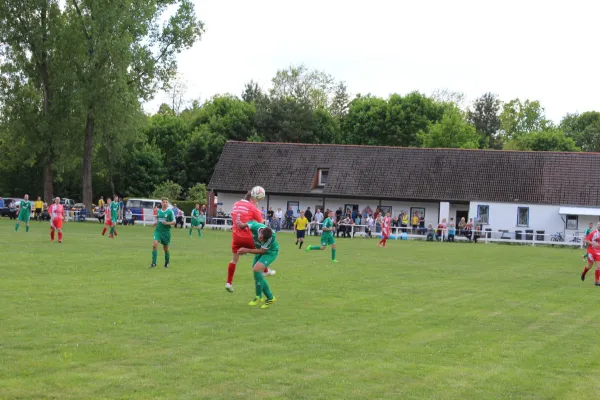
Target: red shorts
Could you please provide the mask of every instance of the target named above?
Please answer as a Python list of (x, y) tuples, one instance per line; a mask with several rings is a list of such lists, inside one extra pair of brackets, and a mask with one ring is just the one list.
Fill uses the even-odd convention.
[(247, 237), (233, 236), (232, 241), (232, 253), (237, 254), (237, 253), (240, 248), (244, 248), (253, 249), (255, 248), (255, 244), (253, 239), (252, 236)]
[(390, 235), (389, 231), (382, 231), (382, 236), (386, 238), (389, 238)]
[(112, 222), (110, 218), (109, 217), (105, 217), (105, 221), (104, 224), (107, 225), (112, 226)]
[(63, 221), (62, 219), (56, 219), (51, 221), (51, 228), (54, 229), (62, 229)]

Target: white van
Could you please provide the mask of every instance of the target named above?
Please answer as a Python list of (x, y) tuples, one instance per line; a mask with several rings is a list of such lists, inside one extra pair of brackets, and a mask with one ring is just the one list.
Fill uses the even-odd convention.
[[(154, 207), (161, 208), (162, 201), (158, 199), (130, 198), (125, 205), (125, 210), (131, 210), (133, 215), (133, 219), (137, 222), (144, 224), (152, 224), (155, 222), (154, 217)], [(170, 209), (174, 206), (169, 202), (167, 207)]]

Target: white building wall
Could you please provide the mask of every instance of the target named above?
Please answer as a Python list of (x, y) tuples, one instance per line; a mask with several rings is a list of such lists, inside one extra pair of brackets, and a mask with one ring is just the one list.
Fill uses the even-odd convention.
[[(293, 202), (292, 208), (293, 206), (294, 215), (297, 215), (297, 207), (302, 211), (306, 211), (309, 206), (312, 213), (315, 214), (315, 207), (318, 205), (321, 209), (323, 201), (321, 197), (286, 196), (270, 195), (269, 196), (268, 206), (272, 208), (274, 212), (277, 212), (278, 208), (281, 208), (282, 212), (286, 212), (288, 208), (288, 202)], [(259, 207), (263, 206), (267, 207), (267, 200), (266, 198), (259, 203)]]
[[(565, 226), (566, 216), (559, 215), (559, 210), (560, 206), (548, 205), (538, 205), (517, 203), (470, 202), (469, 217), (476, 219), (479, 205), (485, 205), (489, 206), (489, 224), (483, 225), (483, 229), (490, 228), (495, 231), (498, 230), (508, 230), (511, 232), (518, 230), (522, 231), (529, 230), (544, 230), (546, 234), (553, 234), (558, 232), (565, 233)], [(566, 235), (571, 235), (577, 232), (584, 232), (589, 222), (598, 222), (598, 217), (578, 216), (578, 229), (566, 230)], [(517, 215), (519, 207), (529, 207), (529, 222), (528, 226), (517, 226)]]

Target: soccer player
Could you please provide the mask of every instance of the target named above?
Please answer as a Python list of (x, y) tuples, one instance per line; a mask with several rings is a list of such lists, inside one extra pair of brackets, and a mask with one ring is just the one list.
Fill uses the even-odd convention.
[(205, 223), (205, 218), (200, 208), (199, 202), (192, 211), (191, 216), (191, 226), (189, 232), (189, 236), (191, 239), (193, 230), (197, 228), (198, 237), (202, 238), (203, 236), (201, 232), (201, 228), (203, 228)]
[(26, 232), (30, 231), (29, 230), (29, 224), (31, 212), (31, 205), (28, 194), (24, 194), (24, 199), (20, 202), (18, 219), (15, 227), (15, 231), (18, 231), (20, 223), (23, 222), (26, 224)]
[[(593, 223), (589, 223), (589, 225), (584, 234), (584, 238), (585, 238), (592, 232), (593, 228)], [(588, 255), (587, 251), (582, 257), (583, 259), (587, 260), (588, 256)], [(587, 246), (584, 242), (584, 248), (587, 248)], [(584, 240), (585, 242), (585, 239)]]
[(262, 300), (263, 293), (266, 298), (261, 308), (264, 309), (269, 308), (276, 300), (272, 293), (263, 273), (268, 266), (271, 266), (277, 257), (279, 248), (276, 240), (276, 236), (272, 231), (272, 229), (263, 224), (252, 221), (245, 223), (237, 222), (237, 227), (242, 230), (249, 228), (253, 238), (255, 248), (240, 248), (237, 254), (254, 254), (254, 259), (252, 265), (255, 282), (255, 298), (249, 302), (248, 306), (257, 306)]
[(584, 269), (581, 275), (581, 280), (584, 281), (587, 273), (595, 263), (596, 264), (595, 277), (595, 285), (600, 287), (600, 265), (597, 263), (600, 262), (600, 222), (598, 222), (597, 227), (598, 229), (594, 230), (587, 235), (584, 242), (587, 246), (587, 251), (588, 255), (587, 260), (587, 264)]
[[(233, 221), (232, 230), (232, 257), (228, 266), (228, 271), (227, 282), (225, 287), (228, 292), (235, 292), (232, 283), (236, 267), (240, 254), (238, 254), (239, 249), (244, 248), (254, 248), (254, 241), (252, 236), (252, 232), (248, 229), (242, 229), (238, 228), (238, 223), (244, 224), (250, 221), (256, 221), (263, 222), (263, 218), (261, 212), (256, 206), (256, 200), (251, 197), (250, 192), (248, 192), (245, 197), (234, 204), (231, 215)], [(277, 271), (265, 268), (264, 275), (274, 275)]]
[(391, 218), (389, 211), (383, 219), (382, 228), (382, 238), (379, 243), (379, 247), (383, 247), (383, 248), (387, 247), (387, 246), (386, 242), (390, 235), (391, 219)]
[(60, 198), (56, 196), (54, 203), (50, 206), (48, 210), (50, 217), (50, 237), (52, 242), (54, 242), (55, 236), (55, 231), (58, 231), (58, 243), (62, 243), (63, 233), (62, 231), (63, 219), (65, 219), (65, 211), (63, 205), (60, 204)]
[(154, 232), (154, 238), (152, 256), (152, 262), (149, 268), (155, 267), (156, 266), (158, 250), (157, 249), (159, 243), (163, 245), (165, 256), (165, 262), (164, 267), (168, 268), (170, 260), (170, 256), (169, 247), (171, 239), (171, 227), (175, 225), (175, 217), (172, 210), (168, 208), (168, 198), (162, 198), (162, 208), (158, 210), (156, 220), (154, 224), (156, 228)]
[(118, 221), (119, 217), (120, 209), (120, 205), (118, 196), (114, 196), (114, 200), (109, 204), (110, 212), (111, 228), (109, 236), (110, 237), (118, 236), (117, 232), (116, 231), (116, 225)]
[(299, 249), (301, 249), (303, 244), (305, 235), (306, 229), (309, 223), (308, 219), (305, 216), (304, 211), (300, 211), (300, 215), (299, 216), (294, 223), (294, 230), (296, 234), (297, 239), (296, 240), (296, 244), (297, 246), (300, 242)]
[(321, 246), (307, 246), (306, 252), (313, 250), (325, 250), (327, 245), (331, 245), (332, 251), (331, 256), (332, 262), (337, 263), (338, 261), (336, 258), (336, 242), (334, 238), (333, 232), (335, 228), (333, 223), (334, 213), (333, 211), (329, 211), (328, 216), (323, 222), (321, 238)]
[(102, 231), (102, 235), (104, 236), (108, 228), (110, 228), (109, 238), (113, 238), (112, 233), (112, 229), (113, 223), (111, 217), (111, 205), (112, 201), (110, 197), (107, 197), (107, 199), (104, 208), (104, 226)]

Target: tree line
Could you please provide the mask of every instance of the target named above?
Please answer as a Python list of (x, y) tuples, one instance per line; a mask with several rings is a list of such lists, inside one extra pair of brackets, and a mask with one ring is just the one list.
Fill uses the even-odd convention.
[[(557, 124), (547, 119), (544, 109), (538, 101), (523, 99), (503, 101), (494, 93), (485, 93), (470, 104), (464, 104), (464, 95), (443, 90), (427, 95), (423, 93), (393, 94), (386, 98), (370, 95), (350, 95), (345, 83), (324, 72), (297, 65), (276, 71), (269, 88), (263, 88), (254, 81), (247, 83), (239, 95), (227, 94), (217, 95), (203, 102), (194, 101), (184, 107), (185, 83), (175, 79), (175, 55), (200, 38), (204, 27), (195, 17), (192, 5), (184, 0), (177, 2), (178, 10), (164, 27), (155, 24), (167, 3), (144, 4), (129, 0), (123, 4), (132, 14), (102, 9), (103, 0), (70, 1), (64, 10), (48, 0), (27, 0), (42, 13), (18, 9), (0, 9), (3, 51), (0, 61), (0, 194), (44, 193), (45, 198), (58, 194), (89, 202), (100, 194), (144, 197), (165, 194), (180, 198), (190, 198), (204, 192), (226, 140), (371, 145), (541, 151), (600, 151), (600, 112), (569, 113)], [(141, 105), (160, 88), (167, 89), (172, 98), (153, 115), (143, 114)], [(5, 0), (2, 7), (15, 6), (23, 1)]]

